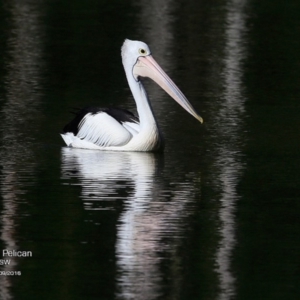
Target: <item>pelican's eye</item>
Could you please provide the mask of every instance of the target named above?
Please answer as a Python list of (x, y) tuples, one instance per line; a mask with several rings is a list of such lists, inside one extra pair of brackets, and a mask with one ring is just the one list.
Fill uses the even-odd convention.
[(144, 55), (148, 54), (147, 53), (147, 51), (145, 49), (141, 48), (139, 50), (139, 54)]

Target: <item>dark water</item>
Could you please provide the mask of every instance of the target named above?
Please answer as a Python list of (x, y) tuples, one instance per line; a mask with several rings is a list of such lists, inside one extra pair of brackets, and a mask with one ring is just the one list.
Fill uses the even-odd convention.
[[(10, 264), (0, 266), (2, 272), (21, 271), (21, 275), (0, 276), (0, 299), (281, 299), (300, 299), (300, 134), (300, 91), (299, 87), (300, 61), (300, 1), (215, 0), (191, 1), (62, 1), (14, 0), (0, 2), (0, 165), (1, 183), (0, 250), (32, 251), (33, 256), (25, 258), (11, 257)], [(143, 40), (149, 44), (155, 58), (188, 97), (205, 121), (203, 126), (185, 112), (151, 81), (145, 81), (158, 120), (166, 138), (165, 154), (129, 153), (112, 153), (65, 148), (58, 133), (71, 117), (69, 110), (92, 103), (99, 106), (112, 105), (135, 109), (121, 64), (120, 49), (124, 38)]]

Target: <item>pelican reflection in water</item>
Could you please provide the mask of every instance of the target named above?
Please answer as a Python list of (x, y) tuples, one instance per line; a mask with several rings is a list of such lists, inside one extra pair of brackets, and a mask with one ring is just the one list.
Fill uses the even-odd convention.
[[(163, 259), (178, 263), (181, 259), (176, 249), (180, 248), (186, 236), (186, 220), (194, 213), (197, 188), (200, 182), (194, 182), (198, 175), (193, 173), (185, 174), (183, 178), (172, 174), (167, 175), (163, 166), (163, 156), (152, 153), (124, 152), (106, 152), (91, 150), (75, 149), (64, 147), (62, 151), (62, 179), (66, 182), (66, 186), (72, 189), (73, 184), (76, 189), (81, 186), (81, 195), (85, 211), (106, 211), (99, 214), (91, 214), (89, 222), (97, 223), (104, 213), (107, 217), (116, 208), (116, 204), (122, 201), (122, 209), (116, 223), (116, 240), (115, 249), (117, 273), (116, 278), (118, 292), (121, 299), (157, 299), (160, 295), (165, 276), (161, 268)], [(182, 275), (181, 269), (175, 268), (169, 276), (179, 279)], [(168, 176), (165, 181), (163, 176)]]

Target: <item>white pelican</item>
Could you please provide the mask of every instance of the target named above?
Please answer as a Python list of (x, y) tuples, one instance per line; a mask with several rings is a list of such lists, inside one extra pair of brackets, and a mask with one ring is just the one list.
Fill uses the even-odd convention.
[(152, 57), (148, 45), (140, 41), (134, 41), (126, 39), (124, 42), (121, 50), (122, 60), (128, 82), (130, 88), (137, 106), (138, 118), (127, 110), (116, 108), (100, 108), (90, 107), (80, 110), (72, 121), (64, 127), (62, 137), (68, 146), (78, 148), (120, 151), (157, 151), (163, 149), (163, 140), (145, 90), (139, 78), (140, 77), (149, 77), (157, 83), (175, 100), (187, 111), (202, 123), (203, 119), (198, 115), (190, 103), (179, 89)]

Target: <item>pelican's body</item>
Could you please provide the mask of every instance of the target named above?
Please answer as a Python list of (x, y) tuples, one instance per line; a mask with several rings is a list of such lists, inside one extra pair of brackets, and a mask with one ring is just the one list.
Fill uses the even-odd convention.
[(204, 120), (197, 114), (189, 102), (173, 82), (159, 66), (152, 57), (149, 47), (145, 43), (137, 41), (125, 40), (122, 49), (122, 60), (128, 82), (136, 103), (139, 117), (134, 116), (132, 113), (126, 110), (114, 108), (96, 108), (90, 107), (79, 111), (74, 119), (64, 127), (62, 137), (68, 146), (79, 148), (120, 151), (157, 151), (163, 149), (163, 139), (154, 116), (145, 90), (139, 78), (140, 76), (145, 77), (149, 77), (157, 83), (186, 110), (201, 122)]

